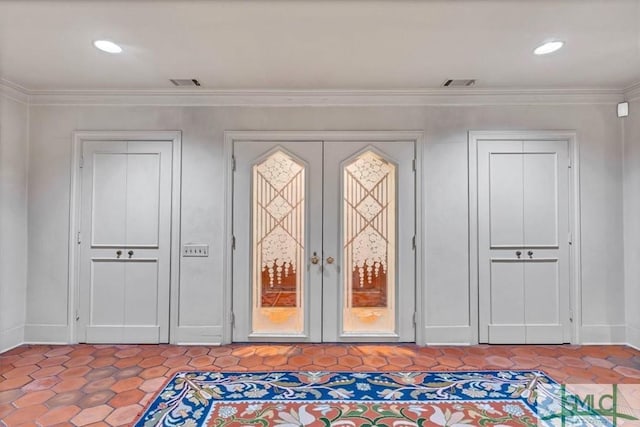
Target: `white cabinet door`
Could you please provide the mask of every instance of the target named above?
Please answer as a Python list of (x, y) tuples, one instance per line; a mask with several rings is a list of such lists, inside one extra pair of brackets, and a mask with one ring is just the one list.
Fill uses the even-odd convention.
[(566, 141), (483, 141), (478, 142), (478, 246), (480, 341), (494, 343), (562, 343), (570, 340), (569, 308), (568, 187), (568, 145)]
[(149, 343), (168, 342), (170, 262), (171, 172), (171, 142), (100, 142), (83, 142), (84, 165), (82, 174), (80, 271), (78, 337), (80, 342), (103, 343)]
[(571, 337), (570, 325), (569, 232), (569, 192), (568, 145), (567, 141), (523, 141), (523, 189), (524, 235), (523, 242), (525, 259), (524, 263), (526, 343), (558, 343), (569, 342)]
[(233, 259), (233, 341), (304, 341), (308, 342), (361, 340), (390, 341), (415, 341), (413, 315), (415, 308), (415, 259), (412, 245), (415, 227), (415, 186), (413, 168), (414, 144), (402, 142), (322, 142), (318, 141), (276, 142), (247, 141), (234, 144), (233, 232), (236, 241)]

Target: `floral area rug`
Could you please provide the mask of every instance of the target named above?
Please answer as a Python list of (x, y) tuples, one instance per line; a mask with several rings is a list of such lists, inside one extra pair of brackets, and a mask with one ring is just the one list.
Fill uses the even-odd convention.
[(415, 426), (605, 426), (612, 425), (606, 419), (588, 411), (579, 414), (567, 412), (559, 399), (559, 385), (539, 371), (441, 372), (411, 372), (364, 373), (338, 372), (272, 372), (252, 373), (184, 372), (176, 374), (150, 405), (135, 425), (139, 427), (165, 426), (206, 427), (239, 426), (274, 426), (283, 427), (306, 426), (387, 426), (392, 427)]

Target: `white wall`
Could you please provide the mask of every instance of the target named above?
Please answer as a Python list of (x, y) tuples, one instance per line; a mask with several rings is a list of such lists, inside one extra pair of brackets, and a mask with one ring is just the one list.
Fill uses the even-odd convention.
[(425, 131), (424, 164), (425, 211), (423, 217), (426, 241), (423, 261), (426, 274), (425, 312), (423, 333), (427, 342), (469, 342), (473, 333), (469, 326), (467, 155), (467, 130), (573, 129), (577, 131), (581, 157), (583, 317), (582, 338), (583, 342), (623, 342), (625, 329), (622, 232), (622, 130), (613, 105), (557, 105), (551, 106), (389, 107), (190, 107), (32, 106), (30, 112), (29, 229), (29, 271), (26, 340), (66, 341), (67, 337), (68, 247), (71, 134), (73, 130), (183, 130), (182, 241), (210, 242), (210, 257), (182, 259), (179, 322), (189, 340), (214, 342), (219, 340), (222, 328), (223, 234), (224, 215), (223, 134), (224, 130), (421, 130)]
[(27, 140), (28, 109), (26, 104), (15, 100), (0, 92), (0, 352), (22, 343), (24, 336), (25, 310), (27, 275)]
[(624, 119), (624, 229), (625, 263), (625, 291), (627, 322), (627, 342), (640, 349), (640, 100), (630, 103), (630, 115)]

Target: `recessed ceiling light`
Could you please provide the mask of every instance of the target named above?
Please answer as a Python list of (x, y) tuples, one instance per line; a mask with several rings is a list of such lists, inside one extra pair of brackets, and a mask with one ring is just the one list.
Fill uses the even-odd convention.
[(543, 55), (551, 53), (556, 51), (560, 49), (564, 44), (564, 42), (560, 41), (550, 41), (552, 42), (547, 42), (538, 47), (534, 50), (534, 54), (539, 55)]
[(106, 40), (97, 40), (93, 42), (94, 46), (98, 49), (108, 53), (120, 53), (122, 52), (122, 48), (116, 44), (110, 41)]

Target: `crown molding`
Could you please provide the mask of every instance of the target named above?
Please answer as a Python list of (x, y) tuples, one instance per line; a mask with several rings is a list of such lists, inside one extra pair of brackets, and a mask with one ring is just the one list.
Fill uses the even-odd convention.
[(633, 101), (640, 100), (640, 81), (634, 84), (627, 87), (624, 91), (624, 95), (626, 100), (629, 101)]
[(449, 89), (393, 90), (209, 90), (205, 89), (165, 90), (34, 90), (26, 89), (5, 80), (0, 80), (0, 89), (9, 91), (34, 106), (74, 105), (79, 106), (115, 106), (119, 105), (140, 106), (207, 106), (278, 107), (311, 106), (315, 107), (342, 106), (469, 106), (492, 105), (555, 105), (588, 104), (616, 104), (624, 99), (625, 91), (618, 89)]
[(29, 96), (26, 89), (20, 86), (6, 80), (0, 78), (0, 96), (6, 97), (18, 102), (26, 104), (30, 103), (29, 102)]

